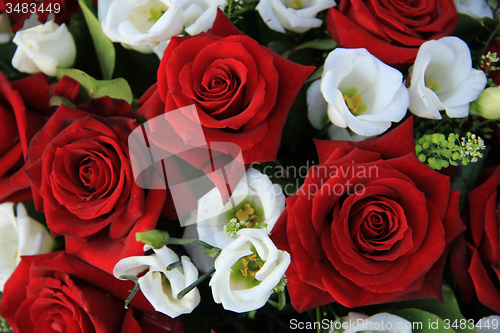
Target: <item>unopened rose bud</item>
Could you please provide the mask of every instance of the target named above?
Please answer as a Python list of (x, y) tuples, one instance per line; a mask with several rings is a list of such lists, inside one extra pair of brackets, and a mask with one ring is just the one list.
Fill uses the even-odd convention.
[(474, 115), (478, 115), (488, 119), (496, 119), (500, 118), (500, 87), (489, 87), (482, 92), (478, 98), (478, 99), (471, 103), (470, 114)]

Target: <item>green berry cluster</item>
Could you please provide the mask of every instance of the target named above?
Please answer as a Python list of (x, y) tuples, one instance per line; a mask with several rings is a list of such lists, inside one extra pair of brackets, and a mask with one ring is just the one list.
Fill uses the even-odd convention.
[(4, 318), (0, 316), (0, 332), (3, 333), (9, 333), (13, 332), (11, 327)]
[(427, 162), (430, 167), (436, 170), (449, 167), (451, 165), (456, 166), (460, 163), (465, 166), (469, 163), (474, 162), (483, 157), (480, 151), (486, 148), (482, 139), (474, 134), (468, 132), (466, 137), (461, 137), (455, 133), (450, 133), (448, 137), (440, 133), (428, 134), (423, 135), (417, 142), (416, 147), (416, 154), (421, 162)]
[(283, 275), (279, 283), (273, 288), (273, 292), (276, 293), (278, 293), (284, 290), (285, 286), (286, 286), (287, 280), (285, 275)]
[[(493, 65), (498, 63), (500, 60), (498, 57), (496, 52), (491, 53), (493, 52), (488, 51), (487, 55), (482, 55), (481, 58), (480, 63), (480, 67), (485, 73), (488, 77), (488, 73), (496, 71), (500, 69), (500, 67), (496, 66)], [(496, 86), (491, 78), (488, 78), (488, 81), (487, 86)]]

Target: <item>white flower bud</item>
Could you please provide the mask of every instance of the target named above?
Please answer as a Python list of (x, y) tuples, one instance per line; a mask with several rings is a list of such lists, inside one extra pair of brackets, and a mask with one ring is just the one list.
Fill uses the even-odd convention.
[[(38, 25), (28, 29), (18, 31), (14, 37), (13, 41), (18, 47), (12, 59), (12, 66), (21, 72), (33, 74), (40, 71), (49, 76), (55, 76), (57, 72), (56, 67), (64, 68), (68, 68), (72, 66), (75, 60), (76, 54), (76, 47), (73, 38), (65, 24), (58, 25), (52, 21), (48, 21), (47, 23)], [(37, 15), (33, 13), (32, 18)]]
[(38, 222), (30, 218), (27, 214), (23, 204), (17, 204), (17, 218), (14, 214), (14, 204), (10, 202), (0, 204), (0, 256), (2, 259), (0, 262), (0, 292), (2, 292), (5, 284), (14, 271), (16, 267), (20, 262), (23, 255), (32, 255), (48, 253), (53, 249), (53, 240), (44, 226)]

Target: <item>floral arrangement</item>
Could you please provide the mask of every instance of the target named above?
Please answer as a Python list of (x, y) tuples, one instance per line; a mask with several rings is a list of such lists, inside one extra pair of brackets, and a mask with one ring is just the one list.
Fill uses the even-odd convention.
[(500, 332), (500, 80), (500, 6), (496, 0), (451, 1), (331, 0), (3, 0), (0, 9), (0, 332), (177, 332), (295, 332), (442, 332), (471, 333)]

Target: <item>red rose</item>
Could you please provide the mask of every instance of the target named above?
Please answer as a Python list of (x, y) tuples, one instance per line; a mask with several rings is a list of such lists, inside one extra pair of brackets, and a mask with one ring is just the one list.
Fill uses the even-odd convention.
[(36, 209), (45, 213), (47, 224), (53, 233), (67, 235), (66, 244), (68, 253), (77, 255), (95, 266), (110, 272), (118, 260), (125, 256), (138, 255), (143, 253), (142, 244), (135, 241), (135, 231), (145, 228), (154, 229), (165, 200), (165, 190), (149, 191), (145, 203), (145, 191), (136, 184), (132, 173), (128, 147), (128, 136), (138, 125), (131, 107), (127, 102), (105, 97), (93, 100), (77, 109), (60, 106), (43, 128), (33, 138), (28, 149), (27, 172), (31, 182)]
[(28, 145), (35, 134), (45, 124), (46, 120), (53, 112), (49, 105), (50, 96), (59, 95), (74, 100), (78, 94), (79, 84), (75, 81), (65, 77), (57, 84), (50, 86), (43, 74), (37, 74), (18, 81), (9, 82), (4, 75), (0, 72), (0, 202), (11, 201), (16, 202), (32, 200), (30, 182), (23, 169), (24, 162), (27, 155)]
[(328, 141), (318, 141), (317, 146), (321, 164), (310, 169), (303, 185), (293, 196), (287, 199), (287, 207), (273, 229), (272, 238), (277, 247), (290, 253), (292, 260), (287, 272), (288, 288), (292, 304), (298, 311), (305, 311), (321, 305), (336, 301), (347, 307), (352, 307), (420, 298), (440, 298), (443, 266), (450, 242), (464, 229), (458, 210), (458, 192), (451, 190), (449, 178), (434, 171), (424, 164), (419, 162), (414, 154), (414, 145), (411, 119), (382, 137), (357, 143)]
[[(158, 84), (150, 89), (142, 98), (140, 102), (144, 104), (138, 112), (149, 120), (182, 107), (195, 104), (198, 117), (193, 117), (188, 114), (180, 114), (171, 125), (171, 128), (161, 128), (162, 133), (171, 133), (178, 137), (168, 141), (168, 145), (154, 142), (167, 151), (174, 152), (183, 143), (175, 144), (175, 139), (182, 141), (186, 136), (183, 131), (194, 123), (201, 125), (206, 142), (227, 142), (237, 144), (242, 152), (245, 164), (275, 160), (284, 124), (295, 97), (313, 68), (296, 64), (281, 57), (237, 30), (221, 11), (219, 11), (211, 31), (191, 37), (176, 37), (172, 38), (163, 56), (158, 72)], [(199, 169), (210, 162), (198, 154), (183, 155), (187, 161)], [(153, 123), (151, 130), (155, 130)]]
[(340, 47), (349, 48), (365, 48), (373, 55), (385, 63), (399, 67), (406, 67), (413, 63), (421, 44), (427, 40), (436, 39), (452, 34), (458, 21), (458, 15), (453, 0), (443, 0), (427, 1), (419, 0), (408, 2), (404, 1), (352, 0), (341, 0), (337, 9), (330, 9), (327, 15), (327, 29)]
[(482, 177), (483, 183), (468, 193), (469, 205), (469, 228), (465, 233), (465, 237), (461, 237), (455, 242), (451, 259), (451, 266), (460, 291), (464, 300), (469, 304), (475, 293), (481, 303), (496, 312), (500, 313), (500, 220), (499, 212), (500, 206), (499, 190), (500, 186), (500, 168), (484, 171)]
[(37, 332), (41, 333), (56, 332), (136, 333), (147, 332), (185, 332), (181, 322), (155, 312), (149, 303), (139, 291), (133, 299), (131, 304), (134, 308), (124, 309), (124, 302), (133, 286), (132, 282), (118, 280), (111, 275), (63, 252), (55, 252), (50, 254), (24, 257), (7, 283), (3, 293), (0, 313), (10, 324), (15, 332)]

